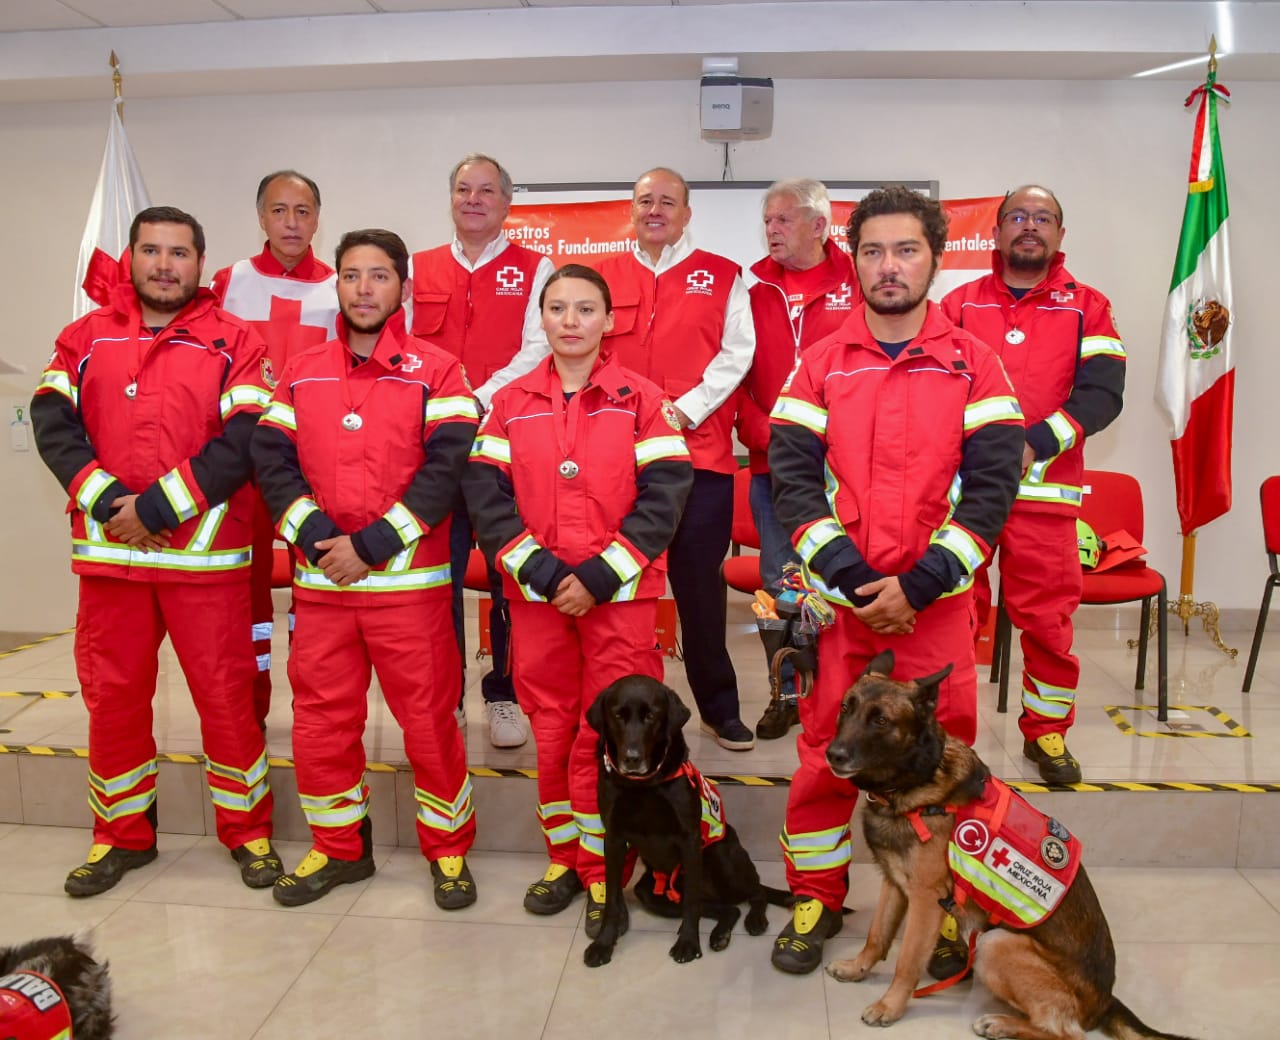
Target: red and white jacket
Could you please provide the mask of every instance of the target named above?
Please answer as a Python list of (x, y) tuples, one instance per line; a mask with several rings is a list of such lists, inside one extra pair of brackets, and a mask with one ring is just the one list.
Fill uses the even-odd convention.
[(513, 243), (500, 233), (473, 265), (467, 259), (457, 238), (450, 244), (413, 254), (410, 275), (412, 290), (412, 334), (448, 351), (459, 359), (481, 405), (487, 409), (495, 391), (531, 369), (549, 352), (537, 299), (555, 267), (548, 257)]
[[(262, 377), (265, 347), (257, 333), (245, 322), (217, 307), (213, 295), (205, 288), (158, 333), (145, 326), (133, 285), (126, 281), (113, 288), (108, 304), (64, 328), (32, 401), (32, 417), (41, 457), (70, 495), (74, 573), (137, 580), (223, 582), (247, 579), (250, 558), (252, 495), (246, 483), (251, 473), (248, 440), (269, 396)], [(137, 517), (151, 532), (172, 531), (168, 549), (144, 551), (117, 542), (105, 530), (115, 498), (137, 492)]]
[(746, 393), (740, 402), (737, 424), (740, 439), (749, 450), (749, 462), (752, 473), (768, 473), (769, 415), (784, 384), (804, 350), (837, 330), (863, 298), (848, 252), (828, 238), (814, 291), (798, 302), (789, 299), (784, 283), (785, 269), (768, 255), (749, 269), (758, 280), (749, 290), (756, 342), (752, 365), (743, 384)]
[(501, 390), (481, 425), (464, 483), (467, 504), (480, 545), (502, 572), (507, 594), (533, 601), (552, 599), (561, 580), (573, 572), (599, 602), (660, 597), (665, 587), (665, 551), (675, 531), (693, 479), (689, 456), (674, 410), (657, 386), (602, 354), (587, 383), (567, 401), (552, 357)]
[[(296, 356), (287, 366), (253, 441), (253, 458), (262, 494), (280, 533), (296, 550), (295, 597), (307, 600), (397, 604), (450, 594), (448, 523), (478, 421), (476, 402), (467, 389), (458, 361), (443, 351), (406, 334), (402, 309), (389, 318), (370, 357), (362, 361), (347, 347), (346, 330), (340, 318), (337, 338)], [(365, 578), (348, 586), (336, 586), (325, 577), (314, 542), (344, 534), (350, 535), (355, 551), (372, 570)]]
[(822, 593), (839, 604), (857, 605), (851, 590), (882, 576), (897, 575), (909, 602), (919, 611), (940, 596), (967, 590), (1005, 521), (1017, 489), (1023, 439), (1022, 413), (997, 358), (980, 341), (952, 324), (932, 302), (919, 334), (891, 361), (868, 329), (861, 304), (835, 334), (807, 349), (773, 409), (769, 458), (777, 513), (803, 561), (820, 576)]
[(213, 277), (210, 288), (224, 309), (251, 323), (265, 340), (270, 366), (269, 383), (272, 387), (288, 361), (301, 350), (324, 343), (335, 336), (335, 323), (338, 312), (335, 271), (315, 257), (311, 250), (290, 270), (286, 270), (270, 251), (269, 245), (265, 245), (261, 253), (218, 271)]
[(1017, 300), (1004, 280), (1004, 260), (998, 251), (992, 251), (993, 273), (951, 290), (941, 303), (949, 319), (977, 336), (1000, 357), (1017, 394), (1026, 419), (1026, 439), (1037, 457), (1020, 484), (1017, 509), (1075, 514), (1081, 502), (1084, 440), (1108, 426), (1120, 413), (1123, 402), (1126, 356), (1107, 297), (1074, 279), (1065, 267), (1065, 254), (1057, 253), (1044, 280)]
[(637, 245), (630, 253), (605, 258), (597, 267), (610, 286), (615, 324), (604, 342), (621, 364), (655, 382), (693, 423), (685, 433), (694, 468), (732, 474), (738, 467), (732, 453), (733, 395), (748, 371), (756, 344), (749, 299), (736, 262), (693, 247), (687, 231), (674, 245), (665, 246), (656, 266)]

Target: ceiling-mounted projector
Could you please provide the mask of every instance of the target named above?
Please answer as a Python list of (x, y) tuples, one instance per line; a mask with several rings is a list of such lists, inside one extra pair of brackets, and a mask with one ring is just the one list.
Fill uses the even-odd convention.
[(715, 141), (763, 140), (771, 135), (773, 116), (773, 82), (771, 78), (750, 78), (737, 75), (737, 58), (704, 58), (703, 75), (700, 82), (700, 123), (702, 139)]

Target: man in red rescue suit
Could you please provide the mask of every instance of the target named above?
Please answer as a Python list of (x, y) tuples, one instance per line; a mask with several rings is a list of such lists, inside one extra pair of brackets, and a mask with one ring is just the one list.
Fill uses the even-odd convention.
[[(510, 175), (496, 159), (475, 152), (461, 159), (450, 174), (451, 212), (456, 233), (451, 243), (412, 255), (412, 332), (459, 358), (483, 410), (488, 408), (495, 392), (516, 377), (531, 370), (548, 352), (537, 302), (542, 289), (555, 268), (548, 257), (510, 241), (502, 229), (512, 201), (513, 185)], [(491, 568), (488, 575), (491, 598), (490, 633), (494, 667), (480, 680), (490, 744), (501, 749), (521, 746), (528, 740), (528, 727), (516, 702), (509, 666), (509, 618), (500, 574)], [(452, 520), (450, 557), (453, 577), (453, 623), (464, 665), (466, 656), (463, 614), (463, 582), (474, 533), (461, 499)], [(460, 704), (459, 724), (466, 725)]]
[(249, 626), (250, 436), (268, 398), (262, 379), (263, 342), (246, 323), (220, 310), (199, 281), (205, 246), (203, 230), (192, 216), (172, 207), (153, 207), (139, 212), (130, 229), (131, 279), (113, 288), (109, 303), (64, 329), (32, 402), (32, 416), (41, 457), (70, 495), (73, 570), (80, 578), (75, 651), (83, 698), (89, 713), (89, 803), (94, 815), (94, 842), (86, 863), (69, 873), (64, 889), (72, 896), (91, 896), (114, 887), (124, 873), (156, 859), (156, 746), (151, 733), (159, 645), (167, 632), (199, 713), (207, 772), (219, 838), (240, 864), (243, 881), (251, 887), (270, 887), (282, 870), (270, 843), (272, 805), (263, 736), (252, 715), (254, 658)]
[(613, 319), (608, 283), (593, 268), (566, 264), (547, 281), (543, 316), (553, 355), (500, 391), (483, 423), (465, 480), (467, 499), (483, 548), (502, 569), (512, 612), (514, 674), (519, 694), (529, 713), (537, 747), (538, 814), (550, 861), (546, 874), (527, 888), (523, 906), (533, 914), (561, 913), (584, 887), (588, 889), (587, 934), (598, 935), (605, 905), (603, 825), (597, 808), (598, 737), (584, 715), (602, 689), (630, 673), (662, 679), (662, 656), (654, 643), (657, 603), (665, 588), (665, 555), (694, 475), (674, 407), (654, 384), (620, 365), (599, 343)]
[(835, 605), (836, 622), (819, 636), (820, 666), (812, 695), (800, 703), (799, 765), (790, 789), (781, 841), (790, 888), (797, 898), (792, 919), (775, 942), (771, 961), (782, 971), (805, 974), (821, 963), (823, 940), (839, 931), (851, 857), (850, 820), (858, 790), (834, 775), (825, 759), (844, 693), (877, 652), (892, 649), (903, 677), (928, 675), (951, 663), (954, 670), (940, 685), (937, 718), (949, 733), (972, 744), (977, 723), (971, 580), (999, 533), (1016, 493), (1023, 428), (1017, 401), (996, 357), (976, 338), (952, 325), (926, 295), (946, 245), (946, 219), (940, 204), (903, 186), (875, 190), (861, 201), (849, 222), (849, 241), (865, 301), (833, 335), (807, 349), (773, 409), (769, 455), (777, 514), (823, 594)]
[(340, 317), (337, 338), (299, 354), (286, 366), (252, 446), (260, 487), (281, 535), (296, 548), (295, 598), (297, 618), (288, 671), (294, 694), (293, 748), (300, 801), (313, 833), (313, 847), (298, 867), (275, 884), (275, 901), (291, 906), (312, 902), (340, 884), (362, 880), (374, 873), (363, 742), (371, 669), (376, 669), (386, 704), (401, 727), (414, 776), (419, 845), (431, 865), (436, 905), (452, 911), (475, 902), (475, 887), (464, 858), (474, 839), (475, 825), (462, 736), (453, 718), (461, 672), (449, 621), (448, 524), (477, 423), (477, 411), (455, 358), (406, 334), (402, 302), (407, 294), (408, 253), (400, 237), (389, 231), (371, 229), (346, 233), (336, 252)]
[[(768, 464), (769, 417), (781, 388), (805, 349), (834, 332), (862, 299), (847, 251), (830, 239), (831, 206), (826, 186), (811, 178), (776, 181), (766, 192), (763, 207), (764, 225), (769, 254), (750, 268), (758, 281), (749, 289), (756, 344), (752, 365), (743, 384), (737, 426), (740, 437), (749, 450), (751, 511), (760, 540), (761, 582), (767, 588), (779, 581), (784, 563), (798, 561), (787, 534), (775, 515)], [(799, 720), (792, 665), (787, 661), (782, 668), (781, 698), (772, 700), (755, 729), (760, 739), (782, 738)]]
[(738, 467), (731, 448), (737, 389), (750, 366), (755, 344), (749, 299), (736, 262), (695, 248), (687, 229), (691, 214), (688, 184), (676, 171), (657, 167), (641, 176), (633, 188), (632, 219), (637, 238), (631, 252), (605, 259), (599, 266), (612, 291), (615, 322), (605, 344), (622, 365), (654, 381), (671, 398), (685, 433), (694, 468), (694, 485), (669, 551), (669, 577), (680, 620), (686, 674), (706, 732), (728, 750), (747, 750), (754, 746), (754, 734), (741, 722), (737, 678), (725, 643), (726, 605), (719, 567), (729, 547), (733, 501), (733, 475)]
[[(1023, 659), (1021, 726), (1024, 756), (1037, 764), (1042, 778), (1050, 783), (1077, 783), (1083, 779), (1079, 762), (1066, 746), (1065, 735), (1073, 721), (1080, 663), (1072, 653), (1073, 617), (1083, 589), (1075, 523), (1081, 503), (1084, 441), (1109, 425), (1122, 411), (1126, 356), (1106, 296), (1073, 278), (1058, 247), (1065, 232), (1060, 204), (1050, 190), (1032, 185), (1009, 192), (998, 211), (991, 274), (950, 291), (941, 306), (952, 321), (981, 338), (1002, 360), (1026, 417), (1022, 480), (1010, 518), (999, 537), (1001, 594), (1012, 624), (1020, 630)], [(980, 620), (984, 620), (992, 600), (985, 568), (975, 586)]]
[[(334, 336), (337, 307), (334, 270), (314, 256), (311, 245), (319, 220), (320, 196), (316, 182), (292, 169), (267, 174), (258, 185), (256, 200), (259, 223), (267, 238), (261, 253), (216, 272), (210, 287), (224, 309), (251, 323), (267, 344), (267, 365), (263, 374), (270, 389), (290, 358), (301, 349), (323, 343)], [(274, 559), (275, 528), (260, 494), (255, 501), (251, 579), (252, 626), (258, 671), (253, 708), (259, 724), (265, 725), (271, 694), (271, 646), (274, 624), (271, 577)], [(295, 616), (289, 609), (290, 632)]]

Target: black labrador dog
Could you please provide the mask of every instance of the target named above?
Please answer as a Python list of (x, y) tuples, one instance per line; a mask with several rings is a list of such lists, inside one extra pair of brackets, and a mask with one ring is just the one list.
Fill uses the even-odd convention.
[(627, 930), (629, 918), (623, 895), (623, 872), (629, 849), (634, 849), (649, 868), (636, 886), (636, 895), (645, 907), (662, 916), (679, 917), (682, 923), (669, 955), (680, 964), (700, 958), (699, 917), (715, 919), (710, 941), (712, 950), (725, 950), (740, 914), (738, 903), (750, 903), (745, 925), (749, 935), (762, 934), (767, 928), (766, 904), (791, 905), (790, 893), (762, 885), (755, 867), (731, 825), (724, 822), (718, 792), (690, 765), (682, 728), (692, 715), (675, 691), (649, 676), (629, 675), (603, 689), (585, 716), (598, 735), (598, 803), (605, 834), (606, 901), (601, 931), (583, 954), (587, 967), (608, 964), (618, 938)]

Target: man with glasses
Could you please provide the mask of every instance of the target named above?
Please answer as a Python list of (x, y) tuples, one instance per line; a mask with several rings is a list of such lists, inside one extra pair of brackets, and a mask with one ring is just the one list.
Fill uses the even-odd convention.
[[(1001, 357), (1027, 420), (1022, 479), (1014, 508), (998, 540), (1002, 596), (1011, 621), (1020, 631), (1024, 663), (1020, 724), (1026, 757), (1036, 763), (1046, 783), (1076, 783), (1082, 780), (1080, 764), (1066, 747), (1065, 735), (1072, 723), (1079, 665), (1072, 653), (1072, 617), (1081, 596), (1081, 571), (1076, 541), (1076, 519), (1082, 499), (1083, 441), (1109, 425), (1121, 412), (1126, 356), (1106, 296), (1075, 279), (1064, 266), (1062, 208), (1052, 191), (1030, 184), (1009, 193), (998, 210), (991, 274), (951, 291), (941, 304), (948, 317), (983, 340)], [(976, 588), (980, 619), (990, 609), (991, 589), (984, 569)]]

